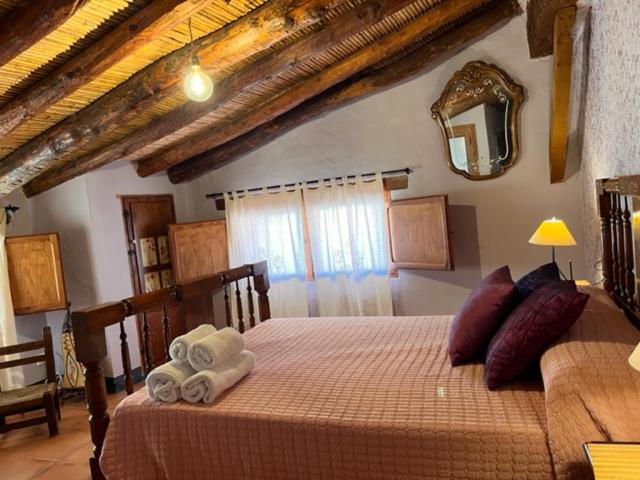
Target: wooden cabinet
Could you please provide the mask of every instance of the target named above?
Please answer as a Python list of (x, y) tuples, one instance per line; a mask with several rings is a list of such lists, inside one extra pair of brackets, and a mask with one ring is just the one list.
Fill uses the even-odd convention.
[(210, 221), (169, 225), (169, 240), (174, 268), (174, 283), (181, 283), (199, 277), (229, 269), (226, 223), (224, 220)]
[(432, 270), (453, 270), (453, 263), (450, 245), (448, 219), (448, 200), (446, 195), (440, 195), (389, 202), (387, 207), (390, 249), (392, 263), (397, 268)]
[(8, 237), (5, 242), (7, 254), (9, 278), (13, 307), (16, 315), (37, 313), (67, 308), (67, 300), (60, 251), (59, 238), (57, 233), (48, 234)]

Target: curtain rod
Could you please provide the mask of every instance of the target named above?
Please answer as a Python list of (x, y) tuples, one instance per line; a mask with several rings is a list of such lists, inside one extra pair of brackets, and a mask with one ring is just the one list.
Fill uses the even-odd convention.
[[(381, 172), (381, 174), (384, 178), (403, 175), (408, 175), (412, 173), (412, 169), (408, 168), (385, 171)], [(245, 193), (258, 192), (264, 189), (268, 190), (279, 189), (284, 185), (270, 185), (272, 186), (252, 188), (245, 190), (238, 190), (234, 193)], [(345, 177), (331, 177), (333, 178), (328, 178), (306, 181), (307, 185), (318, 184), (321, 182), (327, 182), (333, 179), (340, 180)], [(222, 191), (217, 193), (212, 193), (206, 194), (206, 198), (213, 199), (223, 198), (224, 194)], [(291, 188), (302, 184), (303, 181), (285, 184), (283, 188)], [(375, 172), (362, 174), (361, 177), (370, 177), (375, 176)], [(354, 179), (357, 175), (353, 174), (345, 176), (348, 179)], [(230, 194), (235, 192), (227, 192)]]

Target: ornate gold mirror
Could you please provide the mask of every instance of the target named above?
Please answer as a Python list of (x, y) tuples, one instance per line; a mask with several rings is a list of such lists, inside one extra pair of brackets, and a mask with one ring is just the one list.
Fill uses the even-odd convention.
[(524, 99), (524, 88), (513, 81), (508, 74), (496, 66), (480, 61), (475, 61), (467, 64), (450, 79), (438, 101), (432, 107), (432, 117), (437, 120), (442, 130), (448, 163), (451, 170), (473, 180), (489, 179), (501, 175), (517, 161), (519, 151), (518, 138), (518, 111)]

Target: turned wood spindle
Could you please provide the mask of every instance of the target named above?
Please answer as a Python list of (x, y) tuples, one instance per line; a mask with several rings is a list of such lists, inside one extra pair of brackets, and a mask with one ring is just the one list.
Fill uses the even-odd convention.
[(625, 252), (624, 263), (624, 274), (625, 284), (626, 300), (629, 302), (633, 302), (635, 297), (635, 284), (634, 265), (633, 242), (633, 235), (631, 221), (631, 214), (628, 205), (628, 198), (626, 195), (624, 200), (623, 223), (624, 249)]
[(616, 295), (620, 293), (620, 285), (618, 282), (618, 273), (619, 263), (617, 239), (617, 225), (618, 221), (616, 213), (616, 194), (612, 193), (611, 196), (611, 227), (612, 249), (612, 277), (613, 291)]
[(163, 332), (165, 352), (165, 358), (167, 362), (171, 360), (170, 353), (170, 320), (168, 314), (168, 309), (166, 303), (163, 307), (163, 316), (162, 320), (163, 326)]
[(625, 281), (625, 255), (623, 215), (621, 204), (620, 194), (616, 194), (616, 246), (618, 262), (617, 276), (618, 292), (622, 299), (627, 297)]
[(150, 346), (150, 327), (148, 322), (147, 313), (143, 311), (142, 315), (143, 321), (143, 357), (145, 364), (145, 374), (149, 373), (153, 367), (153, 363), (151, 355)]
[(252, 290), (251, 283), (251, 277), (247, 277), (247, 291), (248, 305), (249, 323), (251, 328), (255, 327), (255, 312), (254, 307)]
[(236, 297), (236, 302), (238, 321), (238, 330), (242, 333), (244, 333), (245, 329), (243, 318), (243, 307), (242, 303), (241, 294), (238, 281), (236, 279), (235, 286), (236, 284), (236, 289), (235, 293)]
[(613, 281), (614, 262), (612, 252), (612, 227), (611, 204), (611, 195), (605, 192), (600, 192), (599, 197), (600, 226), (602, 245), (602, 271), (604, 282), (603, 287), (607, 292), (611, 292), (614, 288)]
[(119, 322), (120, 329), (121, 351), (121, 355), (123, 363), (123, 368), (125, 380), (125, 388), (127, 395), (132, 394), (134, 389), (133, 384), (133, 380), (131, 368), (131, 363), (129, 349), (128, 345), (127, 336), (124, 325), (124, 321)]
[(224, 297), (225, 311), (226, 323), (227, 327), (232, 327), (232, 314), (229, 296), (228, 291), (228, 282), (226, 281), (226, 277), (223, 277), (224, 291)]

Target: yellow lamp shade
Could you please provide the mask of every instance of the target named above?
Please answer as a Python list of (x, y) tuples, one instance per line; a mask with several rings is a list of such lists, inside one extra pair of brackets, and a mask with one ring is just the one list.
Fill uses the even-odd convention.
[(213, 83), (211, 79), (202, 69), (199, 64), (195, 63), (191, 65), (189, 72), (184, 79), (184, 89), (186, 94), (190, 99), (198, 102), (202, 102), (208, 99), (211, 95), (213, 91)]
[(638, 345), (635, 349), (630, 356), (628, 360), (630, 365), (635, 369), (639, 371), (640, 371), (640, 344), (638, 344)]
[(553, 217), (542, 222), (529, 240), (529, 244), (548, 246), (575, 246), (576, 242), (574, 238), (563, 220)]

